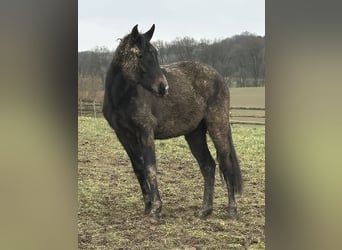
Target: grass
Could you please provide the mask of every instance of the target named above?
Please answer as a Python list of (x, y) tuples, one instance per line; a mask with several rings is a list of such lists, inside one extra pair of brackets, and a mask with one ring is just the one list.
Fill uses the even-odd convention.
[[(264, 149), (265, 127), (254, 127), (233, 126), (233, 137), (240, 160), (244, 183), (244, 191), (242, 195), (237, 197), (240, 220), (229, 220), (227, 210), (227, 190), (223, 187), (218, 170), (216, 176), (214, 207), (214, 213), (206, 219), (200, 219), (195, 215), (201, 206), (203, 191), (203, 180), (198, 165), (191, 154), (183, 137), (156, 142), (158, 165), (158, 181), (163, 204), (162, 218), (159, 224), (151, 224), (143, 214), (143, 203), (140, 188), (127, 156), (115, 135), (103, 118), (79, 117), (78, 161), (79, 167), (78, 177), (79, 197), (78, 228), (79, 234), (79, 249), (265, 249), (264, 225), (265, 221), (265, 154)], [(210, 148), (214, 157), (217, 157), (212, 144), (209, 140)]]

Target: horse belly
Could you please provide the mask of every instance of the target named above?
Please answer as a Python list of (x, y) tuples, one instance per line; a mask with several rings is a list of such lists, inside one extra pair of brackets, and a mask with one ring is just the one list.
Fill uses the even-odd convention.
[(197, 128), (197, 127), (203, 118), (203, 112), (198, 112), (194, 111), (187, 114), (171, 114), (163, 119), (157, 119), (157, 125), (154, 132), (155, 139), (166, 139), (176, 137), (187, 134)]

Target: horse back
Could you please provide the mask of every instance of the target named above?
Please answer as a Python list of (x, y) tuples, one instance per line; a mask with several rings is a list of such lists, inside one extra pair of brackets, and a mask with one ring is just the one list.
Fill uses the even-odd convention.
[(174, 137), (185, 134), (195, 129), (206, 116), (210, 110), (218, 108), (228, 109), (229, 97), (229, 91), (223, 79), (217, 71), (210, 66), (202, 63), (194, 62), (182, 62), (162, 66), (163, 73), (166, 77), (169, 84), (169, 94), (163, 98), (151, 97), (151, 107), (152, 113), (155, 118), (157, 126), (155, 130), (156, 139)]

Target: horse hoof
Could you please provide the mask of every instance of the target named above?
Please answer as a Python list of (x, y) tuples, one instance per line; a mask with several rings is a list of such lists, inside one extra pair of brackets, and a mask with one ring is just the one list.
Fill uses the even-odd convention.
[(146, 205), (148, 206), (145, 206), (144, 214), (147, 215), (149, 215), (150, 214), (152, 209), (151, 205)]
[(198, 217), (201, 218), (205, 218), (212, 214), (213, 209), (212, 211), (212, 209), (209, 209), (205, 210), (200, 210), (198, 213)]
[(153, 214), (149, 214), (147, 218), (149, 222), (149, 223), (154, 224), (159, 224), (160, 220), (160, 216)]
[(159, 224), (160, 220), (160, 218), (155, 216), (148, 216), (148, 222), (151, 224)]
[(237, 208), (235, 207), (231, 207), (233, 208), (229, 208), (228, 218), (233, 220), (237, 220), (239, 217), (237, 212)]
[(157, 225), (160, 224), (160, 217), (150, 214), (149, 214), (145, 216), (144, 216), (141, 221), (142, 223), (148, 227), (153, 225)]
[[(148, 212), (147, 216), (149, 220), (152, 224), (155, 224), (159, 222), (161, 216), (160, 215), (161, 211), (160, 210), (162, 209), (152, 209), (150, 206), (149, 213)], [(146, 210), (145, 211), (146, 213)]]

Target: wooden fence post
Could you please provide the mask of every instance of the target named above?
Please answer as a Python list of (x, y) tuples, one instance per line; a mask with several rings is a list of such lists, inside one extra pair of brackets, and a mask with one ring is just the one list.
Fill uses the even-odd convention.
[(82, 98), (80, 101), (80, 111), (82, 117), (83, 115), (83, 111)]
[(96, 114), (96, 104), (94, 99), (93, 103), (93, 107), (95, 119), (97, 117)]

